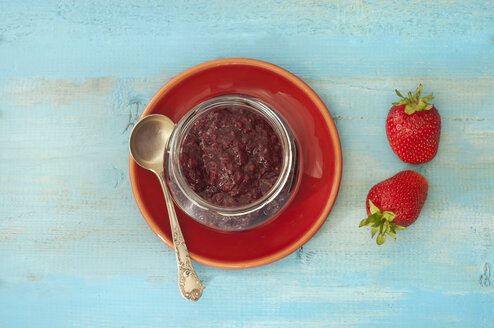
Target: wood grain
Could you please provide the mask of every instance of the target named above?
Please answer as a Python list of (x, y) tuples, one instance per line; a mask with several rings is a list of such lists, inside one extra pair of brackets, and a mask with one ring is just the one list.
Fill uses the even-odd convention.
[[(494, 114), (491, 98), (494, 87), (494, 5), (492, 1), (341, 1), (257, 2), (193, 1), (189, 2), (125, 1), (118, 4), (61, 0), (43, 2), (1, 3), (0, 20), (0, 327), (390, 327), (494, 327)], [(181, 298), (176, 285), (175, 254), (154, 236), (140, 215), (132, 195), (128, 175), (128, 140), (130, 129), (151, 97), (169, 78), (192, 65), (211, 59), (234, 56), (267, 60), (298, 74), (322, 97), (336, 122), (343, 149), (344, 172), (338, 200), (323, 228), (304, 247), (281, 261), (256, 269), (229, 271), (196, 265), (199, 275), (208, 287), (199, 303), (191, 304)], [(432, 162), (417, 166), (402, 163), (389, 149), (383, 125), (396, 88), (406, 92), (422, 82), (426, 92), (433, 92), (443, 123), (439, 153)], [(356, 228), (364, 213), (365, 194), (373, 184), (404, 169), (415, 169), (427, 177), (430, 183), (429, 197), (417, 223), (398, 236), (398, 240), (377, 248), (366, 230)]]

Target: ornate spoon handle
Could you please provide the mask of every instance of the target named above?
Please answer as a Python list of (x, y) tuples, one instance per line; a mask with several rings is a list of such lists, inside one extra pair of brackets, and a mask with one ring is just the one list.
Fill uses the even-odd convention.
[(185, 241), (181, 231), (170, 194), (164, 180), (163, 173), (156, 173), (161, 184), (168, 212), (175, 251), (176, 255), (178, 270), (178, 282), (181, 293), (187, 299), (193, 301), (197, 301), (201, 296), (205, 287), (202, 284), (193, 267)]

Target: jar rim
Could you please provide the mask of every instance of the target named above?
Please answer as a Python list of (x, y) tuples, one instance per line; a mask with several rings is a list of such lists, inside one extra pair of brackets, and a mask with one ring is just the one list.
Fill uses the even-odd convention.
[[(211, 98), (197, 105), (191, 110), (181, 119), (170, 137), (166, 153), (166, 162), (168, 178), (175, 181), (181, 192), (186, 195), (194, 205), (224, 216), (231, 216), (244, 215), (258, 210), (271, 201), (281, 192), (290, 175), (293, 163), (294, 151), (292, 143), (290, 142), (289, 127), (281, 115), (269, 106), (260, 100), (250, 96), (239, 94), (230, 94)], [(191, 128), (198, 118), (208, 111), (213, 110), (226, 105), (241, 106), (253, 111), (262, 116), (273, 129), (277, 135), (281, 144), (282, 160), (282, 165), (279, 176), (274, 185), (270, 188), (268, 192), (258, 199), (251, 203), (240, 206), (232, 207), (224, 207), (218, 206), (209, 202), (196, 193), (189, 185), (183, 176), (180, 164), (180, 156), (183, 144), (187, 135)]]

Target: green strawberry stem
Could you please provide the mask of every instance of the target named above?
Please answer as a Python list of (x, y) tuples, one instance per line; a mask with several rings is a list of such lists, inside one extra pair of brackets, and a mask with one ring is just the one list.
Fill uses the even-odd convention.
[(408, 91), (408, 98), (403, 96), (398, 90), (395, 90), (396, 94), (402, 99), (398, 102), (393, 103), (394, 106), (398, 106), (401, 105), (406, 104), (405, 109), (405, 113), (410, 114), (424, 110), (430, 110), (434, 105), (427, 103), (433, 99), (433, 95), (431, 94), (422, 98), (420, 97), (422, 92), (423, 87), (421, 83), (413, 95)]
[(396, 231), (403, 230), (407, 227), (400, 226), (392, 222), (396, 216), (393, 212), (387, 211), (381, 212), (379, 208), (374, 205), (369, 198), (369, 206), (371, 214), (370, 216), (360, 222), (359, 228), (365, 226), (371, 226), (371, 238), (373, 238), (375, 234), (379, 232), (379, 233), (376, 239), (376, 244), (381, 245), (386, 241), (386, 233), (396, 241)]

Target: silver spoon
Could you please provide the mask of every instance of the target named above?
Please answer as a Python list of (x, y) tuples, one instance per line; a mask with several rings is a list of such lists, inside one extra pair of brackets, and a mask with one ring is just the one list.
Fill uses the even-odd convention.
[(158, 177), (163, 191), (166, 204), (168, 211), (171, 229), (178, 267), (178, 281), (180, 290), (183, 296), (189, 300), (196, 301), (201, 297), (204, 287), (198, 277), (193, 267), (179, 224), (169, 192), (164, 179), (164, 155), (169, 137), (176, 126), (168, 117), (161, 115), (156, 114), (143, 117), (134, 127), (130, 136), (130, 153), (137, 164), (144, 168), (153, 172)]

